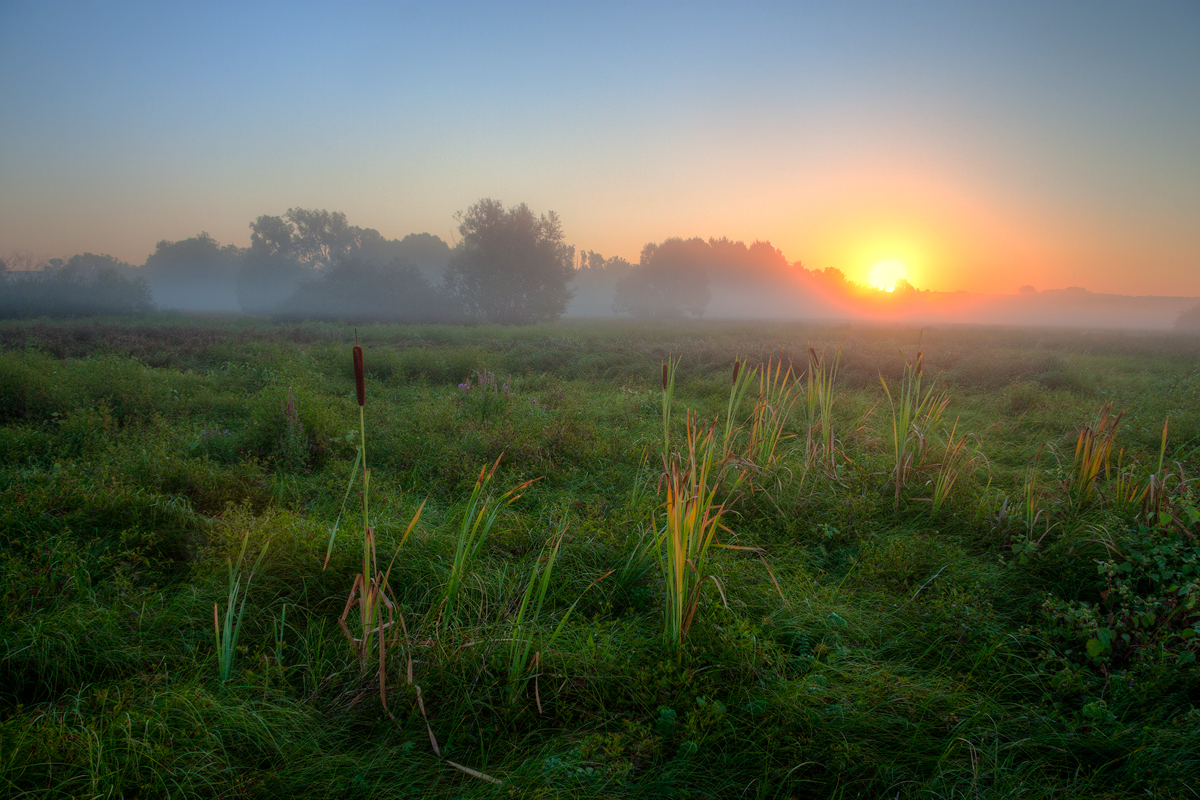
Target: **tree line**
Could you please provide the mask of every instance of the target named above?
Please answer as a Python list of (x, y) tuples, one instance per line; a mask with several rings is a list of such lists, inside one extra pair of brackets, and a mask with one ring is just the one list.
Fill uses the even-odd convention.
[(362, 320), (481, 322), (523, 324), (555, 320), (565, 313), (596, 316), (619, 314), (650, 318), (701, 317), (716, 292), (729, 295), (748, 290), (778, 298), (812, 290), (814, 280), (835, 289), (847, 283), (838, 271), (808, 272), (799, 262), (791, 263), (768, 242), (741, 243), (726, 239), (674, 238), (644, 246), (638, 264), (588, 251), (577, 256), (574, 247), (566, 244), (562, 224), (554, 212), (537, 214), (523, 203), (509, 207), (485, 197), (457, 216), (459, 239), (453, 248), (437, 236), (421, 232), (390, 240), (374, 229), (352, 226), (343, 212), (291, 208), (280, 216), (262, 215), (250, 223), (250, 247), (223, 245), (205, 233), (180, 241), (160, 241), (142, 266), (132, 266), (107, 255), (83, 254), (35, 265), (19, 256), (0, 262), (0, 317), (142, 314), (156, 307), (189, 311), (237, 311), (281, 317)]

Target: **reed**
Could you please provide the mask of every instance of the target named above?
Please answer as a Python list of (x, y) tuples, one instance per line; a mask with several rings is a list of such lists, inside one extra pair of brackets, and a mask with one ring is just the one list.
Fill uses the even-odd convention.
[(655, 526), (661, 570), (667, 585), (664, 636), (667, 646), (680, 652), (708, 581), (712, 580), (724, 598), (724, 591), (717, 577), (711, 574), (710, 553), (717, 540), (726, 506), (716, 501), (722, 481), (715, 422), (703, 430), (689, 409), (685, 431), (686, 451), (664, 459), (661, 485), (666, 493), (661, 526)]
[(502, 455), (489, 467), (481, 468), (469, 499), (460, 524), (450, 575), (444, 588), (441, 610), (443, 620), (452, 619), (464, 581), (502, 509), (518, 500), (526, 489), (538, 479), (529, 480), (509, 490), (496, 499), (488, 490), (501, 460)]
[[(536, 633), (535, 622), (541, 615), (563, 538), (567, 529), (565, 525), (534, 563), (512, 629), (509, 648), (509, 660), (507, 673), (509, 703), (515, 703), (520, 696), (529, 676), (531, 665), (535, 670), (540, 663), (542, 650), (551, 647), (558, 638), (583, 594), (570, 606), (549, 635), (541, 639), (539, 649), (534, 650), (539, 638)], [(536, 704), (541, 714), (542, 706), (535, 673), (534, 678)], [(585, 588), (585, 592), (608, 575), (611, 571)]]
[(794, 381), (790, 366), (785, 372), (782, 359), (776, 362), (769, 358), (766, 365), (758, 377), (759, 383), (757, 399), (749, 420), (749, 438), (745, 453), (746, 457), (761, 470), (773, 470), (777, 465), (780, 457), (779, 444), (784, 440), (793, 436), (785, 431), (798, 398), (794, 390)]
[(666, 459), (670, 452), (670, 425), (676, 374), (681, 358), (679, 357), (672, 359), (669, 355), (666, 360), (662, 362), (662, 417), (663, 433), (662, 458)]
[(808, 349), (809, 360), (804, 391), (804, 407), (806, 424), (806, 436), (804, 458), (805, 471), (818, 464), (822, 465), (831, 475), (835, 475), (837, 470), (835, 437), (833, 424), (834, 388), (841, 357), (841, 347), (837, 350), (832, 360), (823, 360), (811, 344)]
[(906, 360), (902, 377), (896, 393), (894, 395), (881, 373), (879, 377), (890, 406), (892, 416), (894, 505), (894, 511), (898, 511), (902, 491), (922, 463), (930, 431), (940, 418), (949, 402), (948, 396), (934, 393), (934, 384), (923, 388), (923, 352), (919, 352), (912, 360)]
[(939, 512), (947, 502), (953, 489), (960, 479), (974, 471), (978, 459), (983, 457), (979, 451), (978, 442), (974, 448), (969, 448), (967, 444), (969, 436), (965, 435), (956, 438), (958, 421), (957, 417), (946, 441), (943, 453), (936, 465), (932, 465), (936, 470), (931, 481), (931, 501), (933, 513)]
[(728, 399), (721, 442), (722, 459), (729, 459), (736, 455), (736, 440), (741, 429), (738, 421), (742, 404), (757, 374), (757, 368), (747, 368), (745, 359), (735, 358), (732, 374), (731, 386)]
[(249, 537), (249, 531), (243, 535), (242, 544), (236, 566), (231, 558), (227, 558), (228, 580), (227, 602), (223, 621), (219, 612), (218, 604), (214, 603), (214, 623), (219, 680), (223, 683), (228, 681), (232, 673), (232, 666), (244, 616), (246, 602), (254, 575), (266, 554), (270, 540), (267, 540), (247, 574), (243, 572)]
[[(343, 634), (358, 657), (361, 671), (365, 673), (372, 663), (376, 664), (380, 699), (384, 710), (388, 712), (386, 685), (387, 657), (389, 648), (396, 644), (401, 630), (406, 629), (402, 614), (390, 597), (389, 584), (390, 573), (400, 550), (419, 521), (425, 503), (420, 505), (409, 522), (385, 571), (381, 570), (377, 552), (375, 530), (370, 521), (369, 491), (371, 474), (367, 464), (367, 439), (365, 423), (365, 375), (363, 349), (356, 344), (352, 350), (356, 397), (360, 414), (359, 444), (343, 501), (343, 507), (356, 478), (361, 474), (362, 544), (361, 569), (355, 578), (338, 622)], [(325, 563), (327, 567), (341, 517), (340, 512), (328, 541)], [(351, 631), (348, 620), (357, 608), (357, 631)], [(437, 745), (430, 729), (430, 738), (436, 753)], [(412, 684), (411, 662), (408, 674)], [(398, 614), (401, 628), (396, 627)], [(416, 689), (420, 703), (420, 687)]]

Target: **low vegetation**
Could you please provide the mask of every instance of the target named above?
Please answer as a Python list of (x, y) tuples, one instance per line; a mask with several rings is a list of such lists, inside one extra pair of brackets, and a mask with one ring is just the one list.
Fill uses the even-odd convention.
[(1195, 481), (1200, 434), (1200, 341), (1179, 335), (747, 324), (559, 323), (525, 327), (367, 326), (143, 316), (122, 321), (4, 322), (0, 328), (0, 788), (3, 796), (222, 797), (1188, 797), (1200, 792), (1200, 513)]

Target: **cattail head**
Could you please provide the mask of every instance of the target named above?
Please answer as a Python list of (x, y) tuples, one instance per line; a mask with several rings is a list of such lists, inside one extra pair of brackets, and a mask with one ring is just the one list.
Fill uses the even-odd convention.
[(664, 361), (662, 364), (662, 386), (665, 391), (668, 385), (668, 364)]
[(732, 379), (732, 383), (736, 385), (741, 367), (742, 362), (736, 358), (733, 366)]
[(810, 359), (814, 367), (819, 368), (820, 367), (819, 358), (816, 352), (814, 347), (810, 346), (808, 347)]
[(356, 345), (353, 349), (353, 355), (354, 373), (358, 406), (365, 406), (365, 376), (363, 356), (363, 351), (361, 346)]

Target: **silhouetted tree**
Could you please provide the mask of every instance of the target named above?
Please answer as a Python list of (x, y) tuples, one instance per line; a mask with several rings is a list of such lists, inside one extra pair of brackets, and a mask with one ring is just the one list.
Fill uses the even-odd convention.
[(554, 320), (561, 316), (572, 296), (569, 284), (573, 270), (574, 248), (566, 245), (557, 215), (552, 211), (537, 217), (524, 203), (506, 210), (499, 201), (484, 198), (459, 216), (462, 241), (452, 255), (446, 278), (448, 290), (468, 318), (504, 324), (524, 324)]
[(639, 264), (616, 284), (613, 312), (642, 317), (670, 318), (687, 315), (702, 316), (710, 300), (708, 267), (712, 254), (708, 243), (698, 238), (689, 239), (671, 238), (660, 244), (649, 243), (643, 248)]

